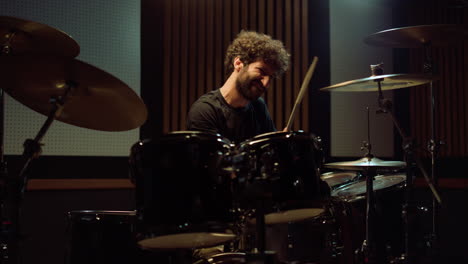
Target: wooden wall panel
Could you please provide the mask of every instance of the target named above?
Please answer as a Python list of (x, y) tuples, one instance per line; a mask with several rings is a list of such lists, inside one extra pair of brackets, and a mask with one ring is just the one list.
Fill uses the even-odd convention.
[[(432, 57), (438, 79), (433, 82), (435, 101), (435, 138), (444, 142), (439, 151), (440, 157), (468, 157), (468, 143), (467, 139), (468, 133), (468, 72), (466, 66), (467, 58), (468, 38), (466, 40), (440, 47), (431, 47), (427, 49), (428, 54)], [(423, 5), (415, 5), (410, 8), (408, 21), (410, 26), (415, 25), (446, 24), (456, 24), (468, 27), (468, 14), (467, 8), (455, 8), (441, 1), (428, 1)], [(411, 133), (420, 145), (425, 148), (432, 134), (431, 125), (431, 97), (429, 85), (410, 89), (410, 111)], [(410, 69), (412, 73), (421, 73), (424, 60), (424, 49), (410, 49)], [(423, 152), (428, 158), (429, 152)]]
[[(308, 50), (309, 46), (307, 27), (308, 21), (307, 0), (226, 0), (222, 1), (214, 0), (199, 0), (195, 1), (173, 0), (160, 0), (164, 6), (164, 17), (159, 19), (165, 24), (161, 46), (164, 55), (161, 62), (164, 66), (162, 88), (163, 101), (162, 114), (163, 133), (180, 130), (185, 130), (186, 115), (191, 105), (198, 97), (207, 92), (219, 88), (225, 81), (224, 58), (227, 47), (232, 40), (242, 29), (263, 32), (283, 41), (286, 47), (292, 56), (291, 66), (288, 72), (280, 79), (274, 80), (270, 88), (264, 97), (267, 103), (273, 119), (278, 129), (282, 129), (286, 125), (304, 76), (309, 66)], [(308, 96), (303, 99), (300, 110), (293, 125), (294, 130), (309, 130), (308, 123)]]

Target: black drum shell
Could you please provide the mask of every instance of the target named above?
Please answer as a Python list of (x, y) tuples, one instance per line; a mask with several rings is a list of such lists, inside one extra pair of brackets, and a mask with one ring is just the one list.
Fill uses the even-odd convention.
[(224, 232), (233, 221), (232, 210), (232, 199), (229, 166), (230, 141), (217, 134), (194, 131), (177, 131), (164, 135), (159, 138), (140, 141), (134, 144), (131, 150), (130, 161), (130, 177), (136, 186), (136, 202), (139, 225), (139, 231), (153, 236), (191, 232)]
[(255, 201), (261, 199), (271, 206), (272, 211), (278, 211), (291, 209), (319, 206), (314, 202), (326, 198), (328, 188), (324, 182), (320, 180), (319, 171), (323, 162), (323, 154), (320, 144), (320, 139), (314, 135), (299, 131), (297, 132), (275, 132), (260, 135), (241, 143), (237, 150), (237, 154), (233, 159), (233, 163), (236, 170), (236, 198), (243, 207), (253, 206)]

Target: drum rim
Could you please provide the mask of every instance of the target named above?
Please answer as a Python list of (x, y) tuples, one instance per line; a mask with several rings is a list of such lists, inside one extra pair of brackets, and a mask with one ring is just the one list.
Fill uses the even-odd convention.
[(113, 210), (73, 210), (68, 212), (68, 215), (85, 214), (105, 215), (116, 215), (135, 216), (136, 214), (136, 210), (127, 211)]
[(230, 144), (231, 142), (229, 139), (218, 133), (214, 132), (206, 131), (186, 130), (182, 130), (178, 131), (172, 131), (164, 135), (163, 138), (164, 136), (181, 135), (190, 135), (209, 136), (214, 138), (218, 138), (227, 143)]
[(164, 141), (164, 139), (173, 138), (177, 136), (183, 137), (184, 135), (188, 140), (188, 138), (195, 137), (209, 137), (210, 139), (214, 139), (219, 142), (221, 142), (227, 145), (231, 145), (232, 143), (229, 139), (218, 133), (211, 132), (205, 131), (200, 131), (183, 130), (179, 131), (172, 131), (162, 135), (158, 137), (148, 138), (142, 139), (133, 144), (133, 147), (142, 146), (140, 145), (145, 145), (161, 141)]
[[(211, 256), (206, 259), (207, 262), (210, 263), (215, 263), (225, 258), (232, 257), (235, 259), (238, 258), (245, 259), (247, 255), (246, 253), (242, 252), (222, 252), (224, 253), (219, 253)], [(233, 258), (229, 259), (232, 260), (232, 259)]]
[(254, 145), (267, 141), (274, 139), (283, 138), (288, 139), (297, 136), (307, 136), (313, 139), (313, 134), (300, 130), (296, 131), (275, 131), (257, 135), (240, 143), (241, 147), (243, 145)]

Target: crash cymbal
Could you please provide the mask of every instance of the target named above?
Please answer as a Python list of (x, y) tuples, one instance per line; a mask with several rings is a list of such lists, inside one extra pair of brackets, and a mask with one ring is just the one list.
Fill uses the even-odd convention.
[(424, 25), (404, 27), (385, 30), (370, 35), (364, 39), (364, 43), (375, 46), (399, 48), (420, 48), (426, 45), (435, 46), (446, 46), (458, 43), (468, 38), (468, 29), (461, 25), (449, 24), (436, 24), (432, 25)]
[(324, 164), (324, 167), (334, 169), (351, 170), (391, 170), (404, 168), (406, 165), (406, 163), (401, 161), (385, 161), (375, 157), (367, 158), (369, 157), (365, 157), (354, 161), (336, 162)]
[(61, 31), (40, 23), (12, 17), (4, 16), (0, 16), (0, 53), (5, 53), (5, 46), (9, 46), (9, 54), (14, 55), (29, 53), (39, 53), (52, 54), (70, 57), (75, 57), (80, 53), (80, 48), (76, 41), (72, 39), (72, 37)]
[(79, 60), (70, 58), (41, 55), (20, 55), (16, 56), (6, 56), (0, 57), (0, 85), (10, 96), (31, 109), (47, 116), (52, 108), (50, 100), (64, 95), (68, 83), (72, 85), (73, 89), (56, 119), (70, 124), (86, 128), (107, 131), (122, 131), (137, 128), (145, 122), (147, 115), (147, 110), (144, 104), (137, 94), (124, 83), (110, 74)]
[(428, 83), (437, 78), (434, 76), (425, 75), (407, 74), (389, 74), (385, 75), (378, 75), (344, 82), (330, 86), (319, 89), (322, 91), (353, 92), (365, 92), (378, 91), (378, 85), (377, 81), (381, 79), (381, 87), (382, 91), (387, 90), (391, 90), (410, 87), (416, 86)]

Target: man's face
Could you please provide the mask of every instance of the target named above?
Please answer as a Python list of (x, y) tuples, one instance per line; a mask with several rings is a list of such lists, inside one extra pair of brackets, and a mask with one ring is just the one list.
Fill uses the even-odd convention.
[(272, 67), (262, 61), (256, 61), (245, 66), (239, 71), (239, 75), (236, 81), (236, 86), (240, 94), (245, 98), (250, 101), (256, 100), (263, 95), (270, 83), (274, 72)]

